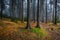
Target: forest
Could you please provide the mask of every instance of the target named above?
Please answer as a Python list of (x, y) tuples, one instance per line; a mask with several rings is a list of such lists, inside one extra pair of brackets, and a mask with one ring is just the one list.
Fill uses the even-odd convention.
[(60, 0), (0, 0), (0, 40), (60, 40)]

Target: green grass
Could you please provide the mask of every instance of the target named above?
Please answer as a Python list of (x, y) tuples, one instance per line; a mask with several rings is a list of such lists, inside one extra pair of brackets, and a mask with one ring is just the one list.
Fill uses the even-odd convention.
[(46, 31), (43, 29), (37, 28), (33, 28), (35, 29), (31, 29), (31, 32), (35, 33), (40, 36), (42, 37), (47, 35)]
[(29, 32), (34, 33), (38, 36), (43, 37), (43, 36), (47, 36), (47, 32), (43, 29), (38, 28), (34, 28), (32, 29), (28, 29), (30, 30), (24, 29), (19, 29), (19, 31), (24, 33), (25, 32)]
[[(22, 33), (23, 36), (23, 33), (26, 33), (24, 36), (27, 35), (26, 39), (28, 37), (30, 37), (29, 35), (31, 35), (31, 37), (32, 37), (37, 40), (47, 37), (47, 39), (46, 40), (51, 38), (49, 37), (48, 33), (43, 28), (33, 28), (33, 29), (29, 29), (29, 30), (28, 29), (19, 29), (17, 32), (20, 34)], [(33, 34), (37, 36), (33, 36)], [(28, 35), (28, 34), (30, 34)], [(32, 34), (31, 34), (32, 33)]]

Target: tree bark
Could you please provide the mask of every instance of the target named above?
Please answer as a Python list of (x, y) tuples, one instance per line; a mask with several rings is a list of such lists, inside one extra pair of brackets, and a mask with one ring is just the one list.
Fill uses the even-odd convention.
[(22, 1), (22, 20), (20, 21), (24, 22), (24, 18), (23, 7), (23, 0)]
[(36, 28), (40, 28), (40, 19), (39, 8), (39, 0), (38, 0), (37, 7), (37, 24)]
[(54, 24), (57, 24), (57, 0), (55, 0), (55, 20)]
[(35, 0), (33, 2), (33, 20), (35, 24)]
[(18, 9), (18, 17), (21, 22), (21, 16), (20, 18), (21, 14), (21, 2), (20, 1), (22, 0), (18, 0), (17, 11)]
[(10, 6), (11, 10), (10, 9), (11, 13), (10, 14), (11, 18), (15, 18), (15, 12), (14, 14), (15, 10), (15, 2), (17, 1), (13, 0), (10, 0), (10, 4), (11, 2)]
[(27, 0), (27, 24), (26, 29), (31, 29), (30, 24), (30, 0)]
[(5, 7), (4, 0), (1, 0), (1, 18), (0, 16), (1, 20), (2, 18), (3, 11)]
[(47, 0), (46, 1), (46, 24), (47, 22)]

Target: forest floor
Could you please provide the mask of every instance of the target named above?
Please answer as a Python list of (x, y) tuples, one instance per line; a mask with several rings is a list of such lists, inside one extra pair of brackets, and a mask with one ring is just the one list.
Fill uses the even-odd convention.
[(60, 23), (59, 23), (56, 25), (55, 25), (51, 23), (46, 23), (48, 24), (42, 23), (41, 22), (41, 27), (42, 27), (48, 32), (51, 37), (51, 40), (60, 40)]
[(4, 20), (0, 20), (0, 40), (60, 40), (60, 23), (56, 24), (58, 25), (54, 25), (51, 23), (46, 23), (48, 24), (44, 23), (40, 23), (40, 25), (41, 29), (33, 29), (36, 25), (36, 23), (31, 22), (30, 24), (32, 29), (27, 30), (29, 29), (25, 30), (27, 29), (22, 29), (26, 27), (26, 22), (22, 23), (19, 21), (17, 22), (19, 23), (11, 22), (10, 19), (2, 19)]

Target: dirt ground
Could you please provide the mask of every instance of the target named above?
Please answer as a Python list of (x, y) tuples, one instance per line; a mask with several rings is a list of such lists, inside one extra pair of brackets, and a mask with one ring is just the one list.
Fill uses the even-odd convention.
[[(16, 30), (20, 28), (25, 28), (26, 27), (26, 22), (22, 23), (19, 20), (18, 23), (14, 23), (14, 22), (12, 22), (9, 20), (8, 22), (7, 20), (2, 20), (2, 21), (0, 20), (0, 38), (1, 40), (37, 40), (38, 39), (38, 40), (60, 40), (60, 24), (59, 23), (57, 25), (54, 25), (52, 23), (48, 23), (46, 24), (46, 23), (40, 23), (40, 27), (43, 28), (44, 30), (46, 30), (47, 33), (49, 34), (47, 35), (48, 36), (42, 39), (36, 38), (37, 36), (37, 35), (28, 31), (24, 32), (24, 33), (23, 32), (21, 33), (21, 32), (20, 32), (21, 30), (19, 31)], [(34, 23), (32, 22), (30, 23), (31, 28), (34, 28), (34, 26), (36, 26), (36, 23)], [(51, 39), (47, 39), (49, 35), (51, 37)], [(7, 37), (11, 39), (7, 39)], [(23, 33), (23, 34), (22, 33)], [(3, 36), (2, 36), (3, 35)], [(12, 37), (13, 36), (13, 37)], [(27, 37), (27, 38), (26, 38)], [(35, 38), (36, 38), (36, 39)]]

